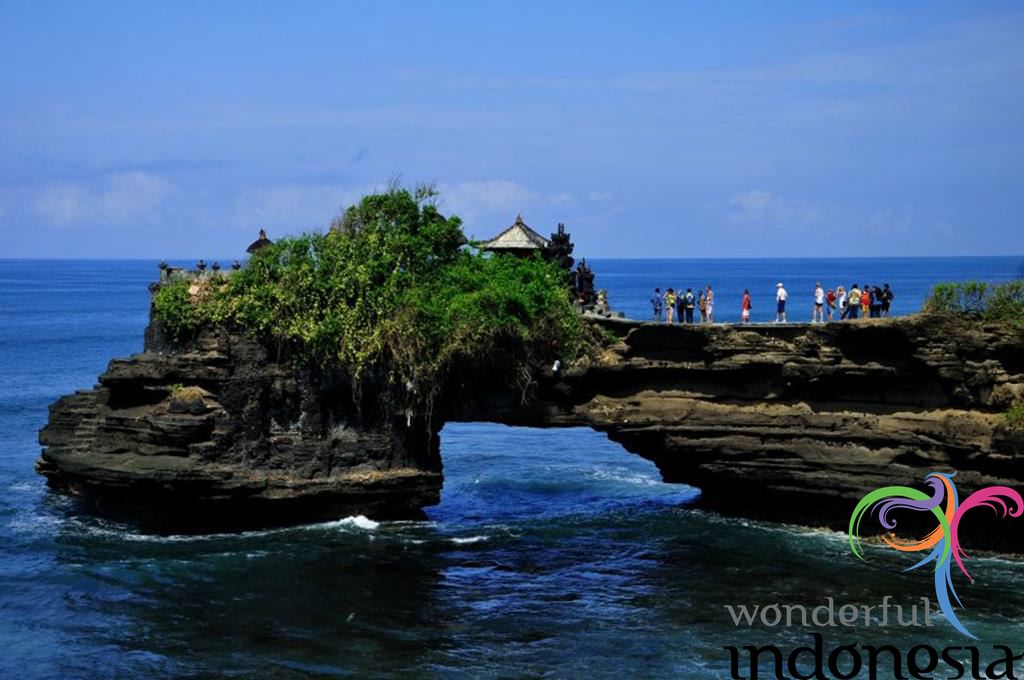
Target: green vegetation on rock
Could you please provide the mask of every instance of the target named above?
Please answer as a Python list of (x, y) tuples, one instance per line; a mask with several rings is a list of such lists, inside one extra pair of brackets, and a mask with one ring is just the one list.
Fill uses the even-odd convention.
[(1020, 433), (1024, 433), (1024, 401), (1014, 403), (1010, 406), (1005, 415), (1007, 424), (1011, 430)]
[(443, 217), (433, 203), (435, 193), (427, 187), (412, 191), (395, 187), (386, 192), (367, 196), (337, 219), (328, 232), (283, 239), (258, 251), (240, 272), (162, 286), (154, 298), (155, 317), (173, 339), (184, 341), (206, 323), (230, 323), (253, 332), (300, 357), (326, 367), (342, 367), (358, 378), (372, 367), (385, 367), (392, 381), (424, 399), (432, 399), (445, 376), (484, 373), (518, 382), (525, 391), (532, 369), (555, 358), (572, 359), (585, 348), (584, 330), (567, 294), (567, 272), (538, 257), (530, 259), (486, 254), (466, 243), (459, 217)]
[(996, 321), (1010, 321), (1021, 323), (1024, 319), (1024, 280), (1015, 280), (1003, 284), (991, 285), (984, 282), (972, 281), (956, 283), (941, 283), (934, 286), (923, 307), (923, 311), (933, 313), (951, 313), (977, 319)]

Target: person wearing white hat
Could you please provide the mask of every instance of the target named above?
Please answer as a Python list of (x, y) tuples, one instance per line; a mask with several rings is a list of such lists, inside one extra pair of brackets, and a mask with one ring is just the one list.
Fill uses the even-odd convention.
[(777, 292), (776, 296), (777, 302), (777, 310), (776, 323), (787, 323), (785, 307), (788, 294), (781, 281), (777, 285)]

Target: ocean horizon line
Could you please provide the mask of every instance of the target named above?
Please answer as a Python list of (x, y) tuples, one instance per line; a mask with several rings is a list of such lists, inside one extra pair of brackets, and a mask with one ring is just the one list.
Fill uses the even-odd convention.
[[(719, 256), (697, 257), (629, 257), (599, 256), (579, 255), (576, 260), (586, 259), (594, 262), (607, 261), (630, 262), (663, 262), (696, 261), (704, 262), (725, 261), (859, 261), (866, 262), (908, 260), (953, 260), (976, 259), (1008, 260), (1019, 259), (1024, 260), (1024, 253), (1019, 254), (1003, 255), (908, 255), (846, 256), (827, 255), (823, 256)], [(206, 260), (210, 263), (217, 262), (228, 263), (249, 258), (239, 256), (213, 257), (205, 256), (192, 256), (148, 257), (144, 256), (116, 257), (0, 257), (0, 262), (145, 262)]]

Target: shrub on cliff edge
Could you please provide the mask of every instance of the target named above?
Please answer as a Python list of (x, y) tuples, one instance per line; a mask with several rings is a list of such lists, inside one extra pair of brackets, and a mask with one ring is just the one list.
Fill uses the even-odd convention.
[(570, 359), (578, 353), (584, 345), (581, 325), (567, 294), (565, 271), (539, 257), (530, 259), (487, 255), (466, 244), (459, 217), (443, 217), (433, 203), (434, 193), (429, 189), (408, 190), (395, 187), (384, 193), (367, 196), (337, 219), (328, 232), (283, 239), (256, 252), (245, 268), (199, 289), (186, 281), (163, 286), (154, 299), (155, 316), (169, 334), (182, 339), (206, 322), (232, 322), (321, 365), (342, 367), (358, 378), (372, 365), (387, 366), (393, 381), (424, 399), (432, 399), (446, 374), (474, 372), (505, 376), (523, 386), (533, 368), (554, 358)]
[(977, 319), (996, 321), (1010, 321), (1020, 323), (1024, 320), (1024, 280), (1015, 280), (1003, 284), (991, 285), (984, 282), (973, 281), (954, 283), (942, 283), (935, 285), (923, 306), (923, 311), (933, 313), (950, 313)]

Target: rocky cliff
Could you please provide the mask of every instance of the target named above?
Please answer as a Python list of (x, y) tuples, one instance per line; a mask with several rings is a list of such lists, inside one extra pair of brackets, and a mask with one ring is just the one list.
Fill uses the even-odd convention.
[[(995, 483), (1024, 488), (1024, 437), (1008, 428), (1003, 413), (1012, 402), (1024, 398), (1024, 330), (1004, 324), (988, 325), (923, 315), (905, 318), (794, 326), (677, 326), (601, 321), (620, 339), (600, 358), (546, 383), (544, 394), (525, 407), (498, 400), (476, 402), (455, 417), (529, 425), (590, 425), (629, 450), (655, 462), (667, 482), (685, 482), (701, 488), (703, 504), (731, 514), (845, 529), (852, 507), (871, 489), (896, 484), (920, 486), (925, 473), (956, 470), (958, 487), (966, 492)], [(1024, 549), (1024, 532), (1009, 526), (997, 534), (986, 531), (991, 519), (974, 515), (974, 545)]]
[(475, 420), (544, 427), (589, 425), (657, 465), (666, 481), (693, 484), (702, 490), (702, 503), (730, 513), (816, 525), (841, 526), (858, 499), (871, 488), (893, 484), (917, 484), (933, 469), (958, 471), (958, 483), (965, 492), (988, 483), (1024, 487), (1024, 440), (1007, 428), (1002, 413), (1013, 400), (1024, 398), (1024, 330), (1006, 325), (982, 325), (934, 316), (809, 326), (685, 327), (594, 319), (611, 339), (602, 354), (560, 372), (540, 375), (527, 403), (518, 390), (479, 383), (447, 391), (432, 414), (401, 411), (383, 376), (368, 376), (357, 386), (343, 373), (295, 367), (295, 363), (243, 334), (220, 328), (207, 329), (185, 347), (171, 347), (151, 326), (144, 354), (112, 361), (96, 387), (56, 401), (40, 439), (45, 448), (37, 467), (54, 485), (80, 493), (109, 510), (130, 512), (132, 517), (200, 529), (272, 524), (361, 513), (382, 516), (408, 515), (438, 500), (442, 480), (438, 433), (446, 420)]
[(51, 405), (49, 422), (39, 435), (45, 448), (36, 467), (54, 486), (78, 494), (104, 511), (155, 526), (202, 531), (335, 518), (358, 512), (378, 516), (407, 516), (438, 502), (442, 482), (437, 437), (420, 417), (386, 413), (387, 395), (380, 395), (381, 378), (355, 386), (345, 373), (297, 368), (291, 358), (272, 356), (272, 349), (245, 335), (222, 328), (206, 329), (184, 347), (173, 347), (152, 324), (146, 334), (146, 352), (124, 359), (113, 359), (93, 389), (66, 396)]

